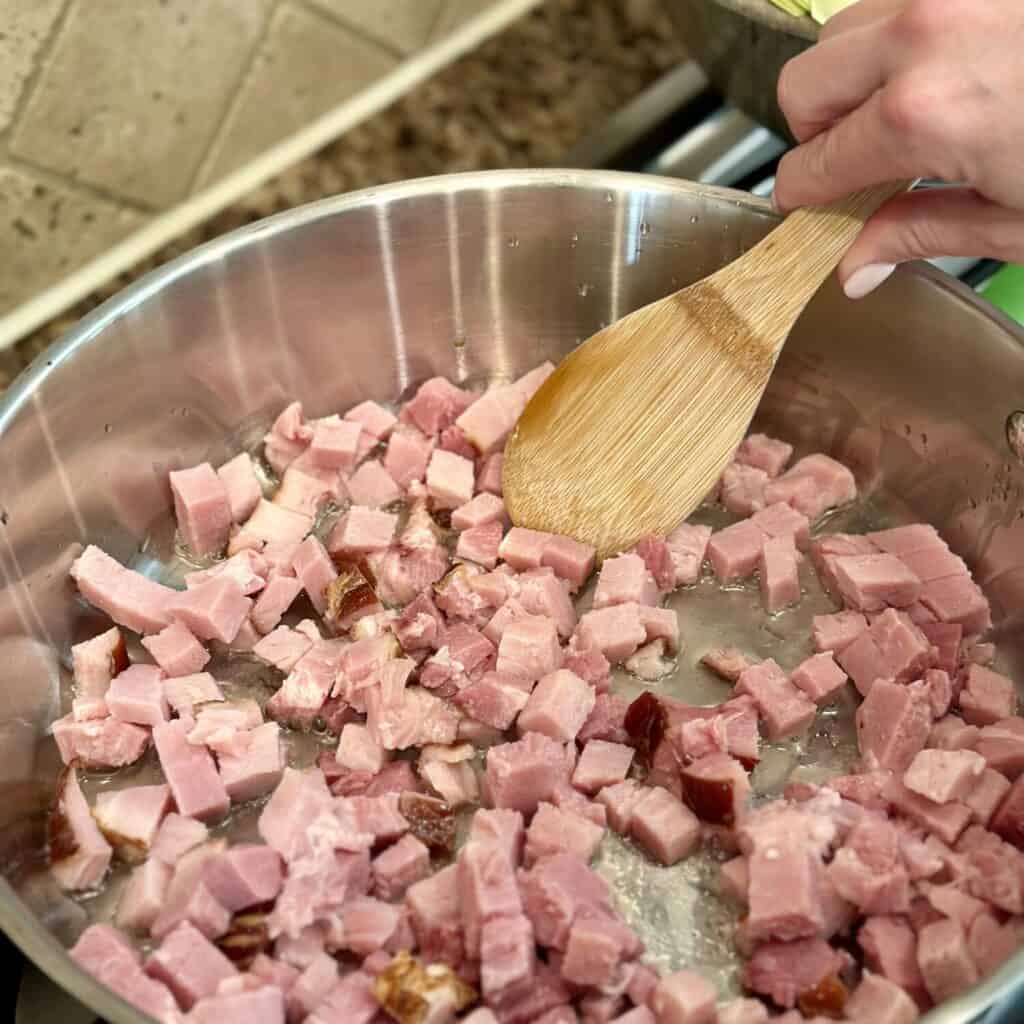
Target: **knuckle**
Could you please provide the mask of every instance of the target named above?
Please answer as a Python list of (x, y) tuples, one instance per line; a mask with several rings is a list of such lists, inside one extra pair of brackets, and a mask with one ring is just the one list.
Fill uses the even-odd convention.
[(897, 79), (881, 92), (879, 98), (879, 116), (885, 128), (900, 140), (912, 141), (922, 136), (930, 135), (933, 129), (934, 105), (930, 91), (921, 87), (915, 79), (908, 77)]
[(956, 0), (909, 0), (895, 19), (895, 29), (903, 38), (912, 43), (919, 44), (936, 38), (948, 32), (951, 17), (954, 13), (950, 8), (956, 6)]

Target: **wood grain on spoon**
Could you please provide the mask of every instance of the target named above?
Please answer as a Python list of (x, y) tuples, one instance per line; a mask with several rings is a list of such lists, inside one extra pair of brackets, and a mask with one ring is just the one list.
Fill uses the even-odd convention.
[(748, 428), (787, 336), (803, 309), (846, 252), (866, 220), (881, 204), (910, 186), (905, 182), (866, 189), (830, 206), (797, 210), (747, 253), (705, 279), (638, 310), (600, 331), (568, 356), (532, 398), (519, 421), (506, 450), (503, 473), (504, 498), (514, 524), (567, 535), (595, 545), (602, 557), (624, 550), (646, 534), (666, 535), (703, 500), (720, 476)]

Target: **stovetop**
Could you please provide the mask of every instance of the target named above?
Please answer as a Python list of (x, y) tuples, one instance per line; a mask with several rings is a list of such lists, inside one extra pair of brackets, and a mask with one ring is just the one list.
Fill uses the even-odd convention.
[[(725, 103), (710, 90), (704, 74), (690, 61), (671, 72), (606, 121), (599, 130), (584, 139), (560, 161), (560, 167), (597, 168), (643, 172), (746, 190), (760, 196), (770, 196), (777, 163), (789, 144)], [(15, 1024), (102, 1024), (95, 1015), (52, 983), (0, 934), (0, 954), (7, 965), (7, 989), (0, 989), (0, 1020), (13, 1020)], [(939, 259), (932, 263), (978, 288), (1002, 265), (995, 261)], [(1008, 1006), (990, 1013), (983, 1024), (1005, 1024), (1024, 1019), (1021, 1009)]]

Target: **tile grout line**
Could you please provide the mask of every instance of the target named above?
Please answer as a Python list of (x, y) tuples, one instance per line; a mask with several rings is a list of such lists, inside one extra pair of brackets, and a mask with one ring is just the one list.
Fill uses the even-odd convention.
[(365, 30), (358, 28), (329, 10), (322, 8), (308, 0), (293, 0), (293, 5), (305, 10), (307, 14), (327, 22), (353, 36), (363, 42), (383, 51), (389, 56), (401, 61), (409, 59), (416, 51), (406, 52), (400, 48), (365, 33)]
[(286, 6), (287, 0), (272, 0), (263, 21), (262, 28), (224, 105), (219, 118), (207, 142), (206, 149), (185, 189), (185, 199), (195, 193), (208, 167), (213, 160), (217, 145), (221, 140), (231, 117), (241, 101), (241, 95), (248, 81), (261, 50), (267, 41), (271, 25), (279, 10)]

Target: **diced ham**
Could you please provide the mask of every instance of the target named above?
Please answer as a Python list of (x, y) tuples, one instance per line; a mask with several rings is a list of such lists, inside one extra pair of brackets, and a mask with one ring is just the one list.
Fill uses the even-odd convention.
[(747, 517), (766, 506), (764, 490), (769, 478), (768, 474), (758, 468), (735, 461), (726, 467), (720, 482), (720, 500), (733, 515)]
[(222, 783), (231, 800), (235, 802), (241, 802), (262, 796), (271, 791), (280, 782), (284, 768), (284, 752), (281, 741), (279, 725), (275, 722), (268, 722), (248, 731), (245, 749), (237, 753), (219, 752), (218, 758)]
[(925, 987), (933, 1000), (938, 1003), (957, 995), (974, 985), (978, 978), (977, 969), (968, 950), (966, 937), (960, 925), (953, 920), (940, 920), (922, 927), (918, 937), (917, 958)]
[(845, 1008), (846, 1015), (850, 1020), (862, 1021), (866, 1024), (915, 1024), (919, 1017), (919, 1010), (913, 999), (902, 989), (880, 975), (865, 972), (861, 982), (847, 1001)]
[(457, 508), (452, 512), (451, 521), (452, 527), (457, 530), (467, 530), (493, 523), (500, 523), (503, 527), (509, 524), (508, 516), (501, 498), (488, 492), (479, 494), (463, 505)]
[(786, 943), (768, 943), (759, 947), (745, 966), (742, 975), (744, 985), (751, 991), (770, 997), (779, 1007), (793, 1007), (802, 994), (814, 991), (831, 976), (837, 975), (842, 962), (838, 953), (821, 938), (805, 938)]
[(555, 622), (560, 638), (569, 639), (577, 622), (575, 609), (566, 587), (565, 582), (558, 578), (549, 567), (536, 570), (530, 570), (518, 576), (514, 585), (518, 588), (517, 598), (523, 609), (529, 614), (551, 619)]
[(142, 639), (142, 644), (167, 676), (186, 676), (199, 673), (210, 660), (210, 654), (181, 622), (174, 622), (157, 633)]
[(170, 791), (167, 785), (151, 785), (147, 786), (134, 786), (112, 792), (101, 792), (96, 798), (93, 816), (100, 829), (125, 860), (133, 863), (145, 857), (151, 848), (161, 822), (170, 806)]
[(819, 704), (828, 701), (847, 680), (847, 675), (836, 663), (830, 650), (805, 659), (790, 675), (790, 681), (810, 699)]
[(149, 745), (150, 735), (148, 730), (122, 721), (112, 716), (99, 719), (76, 721), (70, 715), (54, 722), (50, 728), (64, 764), (70, 764), (76, 760), (85, 768), (103, 770), (117, 768), (132, 764), (140, 758)]
[(543, 676), (531, 693), (525, 707), (519, 716), (518, 723), (521, 732), (537, 732), (556, 740), (567, 742), (574, 740), (580, 729), (593, 709), (595, 702), (595, 693), (587, 683), (570, 671), (562, 669)]
[(347, 899), (341, 910), (343, 941), (343, 946), (351, 952), (364, 956), (385, 947), (398, 926), (401, 912), (399, 908), (371, 897), (356, 897)]
[(647, 630), (641, 616), (641, 607), (633, 601), (585, 613), (580, 619), (574, 641), (580, 650), (597, 649), (613, 664), (621, 662), (633, 654), (647, 639)]
[(166, 721), (170, 714), (161, 683), (165, 675), (158, 667), (138, 664), (129, 667), (112, 681), (105, 698), (110, 713), (119, 720), (137, 725), (154, 726)]
[(512, 683), (503, 680), (514, 679), (518, 683), (518, 677), (508, 677), (496, 672), (488, 672), (478, 681), (470, 684), (455, 695), (454, 702), (473, 718), (497, 729), (504, 730), (510, 727), (519, 713), (526, 705), (529, 694)]
[(631, 765), (634, 752), (632, 748), (620, 743), (608, 742), (598, 739), (591, 739), (584, 747), (572, 776), (573, 785), (585, 793), (592, 796), (605, 787), (613, 785), (625, 779)]
[(793, 453), (793, 447), (785, 442), (756, 432), (744, 438), (736, 452), (735, 457), (736, 462), (761, 469), (770, 477), (774, 478), (782, 472)]
[(95, 888), (104, 877), (111, 861), (112, 851), (93, 818), (79, 785), (76, 767), (70, 767), (64, 770), (57, 783), (57, 799), (48, 821), (48, 846), (51, 872), (62, 889), (71, 891)]
[(985, 726), (1013, 716), (1016, 709), (1016, 693), (1012, 680), (981, 665), (971, 664), (967, 670), (965, 685), (959, 696), (959, 703), (964, 719), (974, 725)]
[(70, 573), (83, 597), (106, 614), (116, 623), (141, 634), (157, 633), (170, 622), (169, 605), (178, 596), (176, 592), (124, 567), (94, 545), (88, 545), (71, 567)]
[(701, 573), (711, 535), (711, 527), (694, 525), (684, 523), (667, 536), (666, 541), (675, 570), (675, 586), (689, 586), (697, 583)]
[(187, 726), (179, 720), (163, 723), (153, 729), (153, 738), (161, 765), (180, 813), (206, 821), (218, 819), (227, 811), (230, 799), (207, 748), (190, 744), (187, 738)]
[(747, 933), (752, 941), (774, 940), (787, 941), (823, 934), (825, 930), (825, 909), (821, 898), (823, 871), (820, 859), (797, 831), (757, 843), (747, 860), (749, 915), (747, 919)]
[(421, 767), (420, 774), (436, 793), (453, 809), (478, 801), (480, 797), (478, 777), (474, 766), (466, 762), (458, 763), (432, 762)]
[(383, 766), (386, 757), (385, 752), (376, 742), (364, 725), (349, 722), (342, 729), (336, 756), (338, 764), (351, 771), (364, 771), (370, 774), (377, 774)]
[(461, 914), (464, 907), (460, 874), (465, 856), (465, 851), (458, 861), (410, 886), (406, 893), (406, 902), (410, 912), (412, 928), (421, 954), (428, 960), (441, 961), (457, 967), (462, 961), (464, 953), (463, 929)]
[(468, 560), (489, 569), (493, 569), (497, 563), (503, 528), (500, 522), (492, 522), (487, 524), (464, 530), (459, 536), (455, 552), (456, 557)]
[(538, 733), (527, 733), (521, 740), (493, 747), (487, 752), (485, 776), (486, 784), (485, 788), (493, 807), (518, 810), (528, 815), (534, 812), (539, 802), (550, 799), (567, 774), (567, 768), (564, 748), (557, 742)]
[(820, 653), (826, 652), (841, 653), (869, 627), (866, 616), (860, 612), (847, 610), (842, 612), (813, 616), (813, 641), (815, 650)]
[(824, 454), (814, 454), (802, 458), (787, 471), (767, 484), (765, 488), (765, 500), (769, 504), (779, 501), (784, 501), (813, 521), (830, 508), (843, 506), (856, 498), (856, 483), (849, 469)]
[(738, 694), (750, 694), (766, 727), (766, 735), (773, 739), (795, 735), (806, 730), (814, 719), (816, 712), (816, 706), (788, 680), (779, 667), (771, 658), (743, 670), (735, 687)]
[(863, 555), (836, 556), (831, 563), (831, 568), (839, 594), (848, 607), (864, 612), (878, 612), (889, 606), (904, 608), (914, 603), (920, 594), (921, 580), (895, 555), (880, 553)]
[(317, 641), (296, 663), (280, 688), (266, 704), (267, 714), (280, 722), (308, 731), (335, 684), (342, 652), (336, 641)]
[(205, 462), (189, 469), (170, 472), (169, 477), (179, 532), (187, 545), (194, 553), (201, 556), (217, 552), (225, 547), (233, 518), (227, 487), (209, 463)]
[(310, 460), (308, 454), (304, 454), (294, 461), (285, 471), (280, 485), (271, 499), (272, 505), (294, 514), (314, 519), (330, 501), (340, 501), (344, 494), (342, 480), (337, 471), (316, 467)]
[(281, 412), (269, 431), (264, 437), (264, 453), (267, 460), (277, 473), (282, 473), (308, 446), (313, 436), (313, 428), (306, 423), (301, 402), (292, 402)]
[(985, 769), (985, 760), (979, 755), (970, 751), (946, 751), (930, 749), (918, 752), (904, 774), (903, 782), (908, 789), (939, 804), (965, 799), (969, 792), (976, 788)]
[(375, 858), (372, 865), (375, 892), (381, 899), (392, 901), (401, 898), (409, 887), (430, 875), (430, 856), (428, 848), (413, 835), (407, 834)]
[(928, 998), (917, 960), (917, 939), (906, 918), (891, 916), (873, 916), (859, 930), (857, 938), (865, 956), (866, 965), (873, 971), (906, 991), (919, 1005), (926, 1004)]
[(179, 1024), (181, 1017), (173, 995), (165, 986), (143, 972), (138, 955), (125, 938), (112, 926), (105, 924), (93, 924), (86, 929), (69, 952), (71, 959), (126, 1001), (163, 1024)]
[(680, 774), (683, 798), (687, 804), (701, 820), (709, 823), (730, 826), (737, 822), (744, 812), (750, 793), (750, 784), (745, 770), (738, 761), (724, 753), (714, 752), (697, 759), (682, 768)]
[(159, 859), (151, 856), (133, 870), (121, 893), (115, 919), (118, 926), (124, 929), (141, 933), (148, 932), (164, 904), (171, 875), (171, 868)]
[(285, 1024), (285, 998), (281, 990), (272, 984), (253, 989), (223, 992), (201, 999), (194, 1006), (189, 1016), (190, 1024)]
[(969, 576), (957, 575), (929, 581), (922, 585), (920, 600), (935, 616), (939, 622), (960, 623), (967, 634), (981, 634), (991, 627), (991, 614), (989, 604), (980, 588)]
[(759, 561), (761, 598), (763, 606), (771, 615), (799, 602), (800, 588), (798, 573), (797, 552), (791, 537), (779, 537), (766, 540), (761, 551)]
[[(275, 630), (284, 614), (292, 605), (304, 587), (304, 581), (296, 577), (277, 575), (272, 578), (256, 600), (249, 618), (258, 633), (268, 635)], [(289, 671), (282, 666), (277, 665), (284, 671)], [(263, 644), (261, 639), (256, 646)]]
[(768, 539), (785, 538), (791, 538), (798, 550), (804, 551), (810, 543), (810, 526), (808, 518), (784, 502), (767, 505), (750, 517), (752, 523), (756, 525)]
[(673, 590), (676, 585), (676, 568), (672, 557), (672, 553), (665, 539), (652, 535), (643, 538), (631, 549), (631, 553), (641, 557), (660, 591), (667, 592)]
[(737, 998), (719, 1006), (718, 1011), (718, 1024), (768, 1024), (769, 1017), (767, 1008), (761, 1000), (745, 998)]
[(937, 650), (936, 667), (951, 674), (957, 672), (961, 642), (963, 635), (963, 627), (957, 623), (925, 623), (920, 626), (922, 632), (928, 640)]
[(520, 913), (510, 917), (484, 922), (481, 931), (481, 988), (485, 998), (494, 999), (518, 985), (530, 980), (535, 969), (536, 957), (534, 936), (529, 920)]
[(748, 897), (749, 887), (749, 871), (746, 858), (742, 856), (737, 856), (721, 864), (718, 873), (718, 889), (721, 894), (726, 896), (741, 906), (746, 906), (749, 901)]
[(606, 882), (576, 857), (570, 854), (557, 854), (538, 861), (530, 870), (520, 872), (518, 878), (524, 912), (531, 919), (538, 944), (563, 951), (568, 942), (572, 925), (579, 917), (590, 916), (613, 919), (614, 915), (611, 893)]
[[(1015, 716), (984, 727), (979, 730), (977, 726), (962, 725), (961, 746), (973, 749), (984, 757), (989, 766), (1013, 781), (1024, 772), (1024, 720)], [(955, 722), (960, 720), (950, 715), (949, 720)], [(952, 735), (952, 725), (948, 730)]]
[(326, 589), (338, 575), (330, 556), (318, 538), (310, 535), (301, 542), (296, 550), (292, 563), (296, 578), (300, 580), (315, 609), (323, 616), (327, 603)]
[(574, 591), (582, 587), (593, 572), (596, 559), (596, 551), (594, 547), (564, 536), (556, 535), (545, 535), (546, 539), (542, 554), (541, 565), (552, 569), (556, 576), (568, 582)]
[(528, 679), (538, 679), (559, 669), (562, 657), (556, 625), (551, 620), (535, 616), (525, 616), (514, 621), (504, 630), (498, 647), (497, 670), (522, 676)]
[(972, 820), (986, 828), (1012, 785), (1002, 774), (990, 768), (985, 768), (981, 775), (975, 781), (968, 791), (960, 799), (972, 812)]
[(553, 535), (520, 527), (513, 526), (505, 536), (500, 547), (500, 557), (513, 568), (521, 571), (541, 567), (545, 548)]
[(313, 434), (309, 450), (309, 458), (312, 464), (320, 468), (350, 471), (355, 467), (359, 454), (362, 425), (354, 420), (344, 420), (335, 414), (317, 421), (313, 425)]
[(223, 700), (223, 694), (218, 684), (209, 673), (202, 672), (194, 674), (163, 680), (164, 694), (170, 706), (179, 716), (192, 715), (196, 705)]
[(651, 998), (651, 1006), (657, 1018), (658, 1024), (715, 1024), (717, 1015), (715, 1007), (717, 996), (715, 986), (704, 976), (690, 970), (680, 970), (662, 979), (655, 988)]
[(898, 812), (916, 824), (932, 833), (948, 845), (952, 845), (967, 826), (971, 817), (971, 811), (961, 803), (953, 802), (938, 804), (906, 788), (899, 779), (892, 777), (883, 788), (883, 794)]
[[(456, 424), (481, 454), (486, 455), (498, 448), (506, 439), (525, 407), (534, 388), (533, 381), (542, 382), (544, 374), (540, 372), (545, 368), (541, 367), (513, 384), (493, 386), (457, 417)], [(524, 386), (523, 381), (530, 381)]]
[(172, 866), (190, 850), (206, 841), (208, 834), (206, 826), (197, 820), (172, 812), (164, 818), (151, 845), (150, 854), (151, 859), (156, 859)]
[(901, 853), (900, 837), (894, 826), (886, 820), (865, 817), (853, 827), (842, 848), (838, 850), (828, 868), (828, 878), (840, 895), (866, 914), (904, 913), (909, 909), (910, 881)]
[(346, 480), (345, 485), (350, 499), (354, 505), (374, 509), (389, 505), (401, 498), (401, 490), (379, 460), (367, 460)]
[(252, 844), (240, 844), (204, 861), (202, 878), (209, 891), (220, 904), (233, 913), (261, 904), (272, 902), (280, 892), (283, 882), (282, 864), (279, 854), (269, 846)]
[(363, 971), (352, 971), (337, 981), (312, 1014), (306, 1018), (304, 1024), (372, 1024), (380, 1015), (380, 1005), (374, 994), (373, 981), (370, 975)]
[(707, 546), (707, 554), (719, 583), (727, 583), (742, 579), (752, 574), (757, 567), (765, 539), (765, 533), (752, 520), (744, 520), (716, 532), (711, 537)]
[(405, 489), (415, 482), (422, 482), (434, 447), (433, 441), (418, 430), (409, 426), (400, 426), (391, 433), (384, 459), (384, 467), (399, 486)]
[(978, 915), (970, 926), (968, 937), (968, 949), (981, 977), (994, 971), (1015, 953), (1018, 947), (1018, 940), (1012, 921), (1002, 926), (993, 915), (986, 912)]
[(592, 606), (596, 609), (632, 602), (643, 605), (656, 605), (660, 602), (661, 594), (654, 579), (642, 558), (635, 554), (624, 554), (604, 561), (599, 575)]
[[(607, 659), (601, 651), (596, 649), (580, 650), (575, 651), (570, 648), (566, 653), (563, 667), (573, 672), (594, 687), (598, 695), (598, 699), (607, 694), (611, 684), (611, 666)], [(581, 732), (580, 740), (585, 741), (588, 737)], [(598, 737), (608, 739), (607, 735)]]
[(528, 866), (545, 857), (560, 853), (571, 853), (588, 863), (593, 857), (603, 837), (604, 828), (576, 814), (564, 810), (546, 802), (541, 802), (526, 832), (525, 861)]
[(637, 842), (662, 864), (671, 865), (690, 855), (700, 841), (700, 823), (690, 810), (677, 798), (661, 787), (652, 787), (638, 799), (631, 809), (629, 825), (630, 833)]
[(1013, 783), (991, 821), (991, 830), (1020, 849), (1024, 851), (1024, 775), (1020, 775)]
[(474, 465), (472, 461), (454, 453), (440, 449), (435, 449), (431, 456), (426, 475), (427, 490), (436, 508), (456, 509), (465, 504), (473, 497), (475, 474)]
[(187, 921), (183, 921), (164, 938), (161, 944), (148, 958), (145, 965), (146, 973), (167, 985), (185, 1010), (189, 1009), (200, 999), (214, 994), (222, 980), (235, 976), (237, 968), (206, 937)]
[(721, 678), (731, 682), (736, 682), (743, 671), (756, 663), (737, 648), (712, 648), (701, 657), (700, 662)]
[(100, 697), (77, 697), (72, 700), (72, 719), (76, 722), (81, 722), (104, 719), (110, 714), (105, 700)]
[(454, 422), (457, 416), (472, 405), (477, 396), (470, 392), (460, 389), (443, 377), (434, 377), (421, 385), (412, 399), (403, 406), (402, 419), (414, 424), (426, 435), (435, 436)]
[(428, 593), (419, 594), (404, 610), (394, 624), (394, 632), (405, 651), (414, 651), (440, 647), (440, 640), (444, 627), (444, 620)]
[(902, 774), (927, 742), (931, 728), (931, 712), (928, 701), (908, 687), (879, 678), (855, 714), (859, 748), (863, 756), (871, 755), (881, 767)]
[(178, 594), (168, 604), (168, 611), (172, 618), (180, 621), (197, 637), (203, 640), (218, 640), (227, 644), (232, 643), (253, 606), (253, 601), (245, 596), (237, 581), (225, 575), (220, 575)]
[(128, 659), (123, 637), (117, 627), (113, 627), (105, 632), (89, 640), (73, 645), (71, 649), (72, 663), (76, 692), (81, 697), (103, 698), (113, 677), (128, 667)]
[(394, 415), (378, 403), (371, 400), (366, 400), (347, 411), (344, 415), (344, 420), (359, 423), (364, 431), (377, 441), (385, 439), (390, 433), (398, 421)]
[(931, 657), (931, 645), (917, 626), (912, 623), (906, 615), (893, 609), (887, 609), (872, 622), (870, 626), (836, 656), (836, 660), (853, 681), (862, 695), (867, 696), (876, 679), (906, 682), (918, 678), (929, 665)]
[[(928, 746), (938, 749), (954, 750), (959, 749), (974, 749), (979, 741), (981, 733), (977, 726), (968, 725), (955, 715), (946, 715), (932, 726), (928, 741)], [(1024, 744), (1019, 750), (1024, 756)]]
[(474, 814), (470, 825), (469, 842), (490, 842), (501, 846), (513, 867), (518, 866), (522, 857), (525, 834), (523, 816), (519, 811), (502, 809), (481, 809)]
[(307, 513), (294, 511), (262, 498), (253, 513), (233, 536), (227, 551), (232, 555), (244, 549), (256, 549), (275, 564), (286, 563), (290, 560), (295, 548), (310, 530), (313, 523), (313, 517)]
[(502, 484), (502, 475), (504, 455), (500, 452), (493, 452), (484, 459), (477, 477), (476, 488), (479, 493), (490, 493), (500, 497), (503, 493)]

